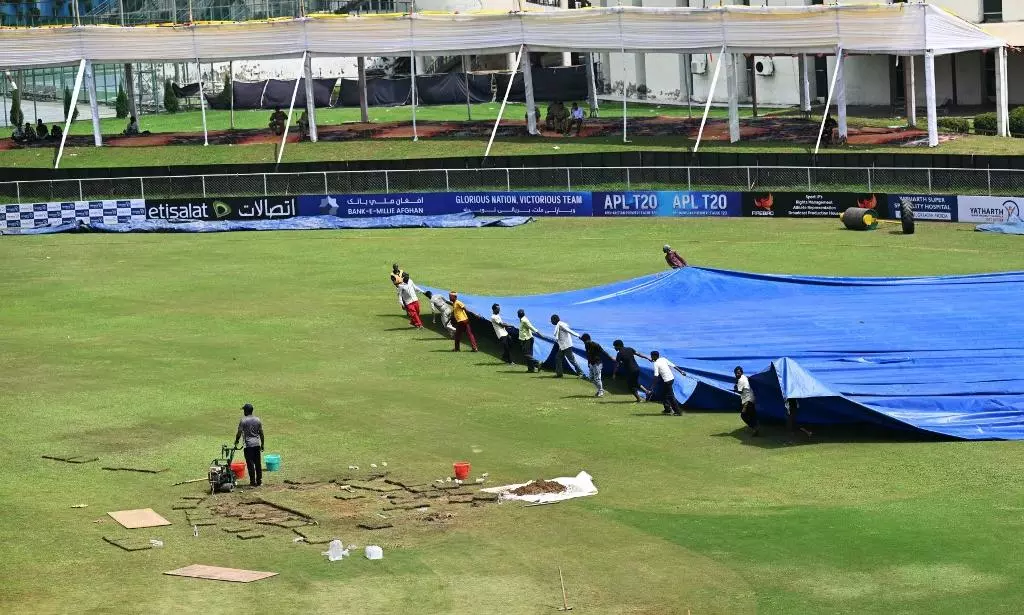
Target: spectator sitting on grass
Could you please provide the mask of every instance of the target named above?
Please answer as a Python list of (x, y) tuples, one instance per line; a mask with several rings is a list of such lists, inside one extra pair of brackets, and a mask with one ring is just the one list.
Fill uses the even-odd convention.
[(133, 114), (129, 118), (129, 122), (124, 131), (122, 135), (129, 136), (135, 136), (140, 134), (139, 125), (137, 119)]
[(584, 120), (584, 113), (577, 103), (573, 103), (572, 106), (570, 116), (566, 125), (565, 134), (567, 137), (571, 132), (575, 126), (576, 132), (576, 136), (579, 136)]
[(301, 114), (297, 123), (299, 131), (299, 141), (307, 140), (309, 137), (309, 120), (308, 116), (307, 111), (304, 110)]
[(548, 106), (545, 124), (548, 130), (557, 131), (562, 131), (563, 129), (567, 114), (564, 104), (560, 101), (556, 101)]
[(63, 130), (59, 124), (55, 124), (51, 129), (49, 138), (53, 141), (60, 141), (63, 136)]
[(41, 119), (37, 119), (35, 130), (38, 140), (45, 140), (48, 135), (48, 131), (47, 126), (43, 123)]

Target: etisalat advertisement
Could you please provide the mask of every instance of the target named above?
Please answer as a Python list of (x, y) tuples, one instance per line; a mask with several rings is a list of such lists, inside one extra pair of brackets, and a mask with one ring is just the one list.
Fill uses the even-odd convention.
[(295, 197), (224, 197), (222, 198), (178, 199), (157, 200), (147, 199), (145, 208), (147, 220), (186, 221), (247, 220), (269, 220), (293, 217), (298, 215)]

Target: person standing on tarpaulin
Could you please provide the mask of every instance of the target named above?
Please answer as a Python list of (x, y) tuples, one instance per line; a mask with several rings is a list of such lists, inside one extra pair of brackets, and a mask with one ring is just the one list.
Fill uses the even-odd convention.
[(419, 301), (417, 293), (418, 288), (411, 280), (408, 273), (402, 273), (402, 283), (398, 286), (401, 300), (408, 314), (411, 325), (416, 328), (422, 328), (423, 326), (420, 316), (420, 312)]
[(452, 306), (453, 315), (456, 329), (454, 336), (454, 345), (453, 352), (459, 352), (461, 339), (465, 333), (472, 347), (472, 352), (478, 352), (477, 343), (472, 330), (467, 309), (464, 303), (459, 300), (456, 291), (451, 291), (449, 295), (449, 300)]
[(663, 252), (665, 256), (666, 263), (673, 269), (685, 268), (688, 264), (680, 255), (667, 244), (663, 246)]

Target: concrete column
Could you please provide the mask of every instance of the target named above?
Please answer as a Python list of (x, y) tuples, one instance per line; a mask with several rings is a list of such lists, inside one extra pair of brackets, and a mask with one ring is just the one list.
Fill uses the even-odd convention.
[(506, 62), (507, 70), (515, 72), (516, 68), (517, 54), (513, 52), (506, 55)]
[(845, 84), (845, 53), (841, 52), (836, 57), (836, 61), (835, 69), (838, 73), (836, 91), (836, 98), (838, 131), (841, 138), (848, 138), (847, 100)]
[(907, 123), (909, 127), (916, 127), (917, 123), (916, 108), (917, 108), (916, 97), (915, 56), (905, 56), (903, 59), (904, 63), (905, 99)]
[(132, 63), (124, 63), (124, 80), (125, 92), (129, 102), (129, 113), (138, 119), (139, 117), (134, 75), (134, 72)]
[(92, 63), (87, 61), (85, 67), (85, 80), (89, 99), (93, 130), (94, 144), (97, 148), (102, 146), (102, 136), (100, 127), (100, 123), (95, 76)]
[(723, 58), (727, 63), (727, 83), (730, 143), (734, 143), (740, 141), (739, 113), (738, 106), (738, 80), (737, 76), (739, 60), (739, 56), (735, 54), (727, 52), (727, 56)]
[[(646, 91), (647, 80), (646, 67), (646, 54), (641, 52), (634, 52), (635, 66), (635, 83), (637, 90), (637, 98), (642, 99), (646, 98), (647, 94), (641, 94), (642, 91)], [(642, 0), (633, 0), (633, 6), (642, 6)]]
[(930, 50), (926, 50), (925, 55), (925, 72), (928, 137), (930, 147), (936, 147), (938, 143), (937, 112), (935, 70), (935, 59), (934, 52)]
[(360, 108), (361, 118), (361, 122), (366, 123), (369, 121), (368, 114), (367, 87), (366, 80), (365, 57), (361, 56), (357, 58), (357, 72)]
[(812, 98), (810, 88), (809, 61), (807, 55), (800, 55), (798, 58), (798, 75), (800, 99), (800, 108), (806, 114), (810, 114), (812, 107)]
[(596, 83), (594, 65), (595, 57), (593, 53), (588, 53), (583, 56), (586, 64), (586, 69), (588, 93), (588, 104), (590, 111), (592, 117), (597, 117), (599, 106), (597, 98)]
[(536, 108), (532, 78), (532, 69), (529, 54), (529, 50), (524, 45), (521, 62), (521, 69), (523, 73), (526, 104), (528, 134), (535, 135), (539, 134), (536, 121)]
[(307, 117), (309, 124), (308, 128), (310, 141), (315, 143), (318, 139), (316, 120), (316, 108), (314, 98), (314, 93), (311, 66), (311, 54), (307, 53), (304, 63), (304, 73), (306, 100), (306, 107)]
[[(692, 100), (692, 77), (691, 54), (678, 54), (680, 87), (679, 88), (679, 100), (688, 102)], [(689, 0), (676, 0), (676, 6), (680, 8), (689, 8)]]
[(1007, 55), (1006, 48), (1003, 47), (996, 50), (996, 96), (997, 136), (1006, 137), (1010, 136), (1009, 125), (1009, 115), (1007, 71)]
[[(602, 79), (605, 87), (605, 92), (611, 92), (612, 84), (611, 54), (607, 52), (600, 53), (600, 67)], [(599, 7), (606, 8), (612, 5), (611, 0), (599, 0)]]

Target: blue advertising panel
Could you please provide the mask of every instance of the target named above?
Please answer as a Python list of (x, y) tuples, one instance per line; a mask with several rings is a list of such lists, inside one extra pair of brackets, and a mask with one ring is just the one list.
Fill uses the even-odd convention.
[(890, 194), (888, 198), (890, 217), (896, 219), (901, 218), (901, 205), (907, 201), (913, 208), (915, 220), (946, 221), (957, 221), (958, 197), (954, 195), (918, 195)]
[(591, 194), (587, 192), (447, 192), (441, 193), (347, 194), (320, 196), (303, 196), (298, 198), (298, 212), (302, 216), (332, 215), (345, 218), (378, 217), (398, 215), (439, 215), (466, 212), (482, 215), (523, 216), (592, 216)]
[(740, 192), (667, 191), (630, 191), (626, 192), (593, 192), (592, 204), (594, 216), (638, 217), (651, 216), (684, 217), (731, 217), (740, 216), (742, 212)]

